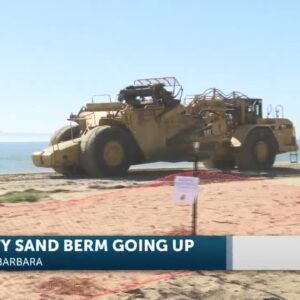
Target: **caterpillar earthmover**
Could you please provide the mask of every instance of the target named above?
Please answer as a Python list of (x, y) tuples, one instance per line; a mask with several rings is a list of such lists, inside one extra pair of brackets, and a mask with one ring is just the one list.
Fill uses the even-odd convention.
[[(277, 154), (281, 153), (297, 151), (298, 147), (296, 143), (295, 130), (291, 121), (282, 117), (262, 118), (262, 100), (258, 98), (250, 98), (239, 92), (233, 92), (227, 95), (216, 89), (210, 89), (201, 94), (188, 97), (181, 101), (183, 90), (177, 79), (173, 77), (162, 78), (140, 79), (120, 91), (115, 102), (108, 101), (104, 103), (89, 102), (76, 114), (71, 114), (69, 119), (74, 125), (67, 126), (60, 129), (54, 134), (47, 148), (39, 152), (33, 153), (32, 158), (36, 166), (52, 168), (59, 173), (69, 175), (85, 174), (92, 177), (117, 176), (124, 176), (131, 165), (160, 161), (174, 162), (183, 161), (193, 161), (197, 155), (197, 160), (210, 162), (211, 166), (222, 169), (230, 169), (236, 167), (241, 170), (267, 170), (272, 167)], [(192, 145), (196, 142), (200, 146), (196, 153)]]

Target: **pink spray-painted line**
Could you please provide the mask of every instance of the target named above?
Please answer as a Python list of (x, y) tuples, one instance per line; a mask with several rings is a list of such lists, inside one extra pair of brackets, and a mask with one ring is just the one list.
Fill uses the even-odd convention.
[[(227, 172), (214, 172), (206, 170), (200, 170), (196, 173), (200, 178), (202, 184), (214, 183), (221, 182), (238, 181), (253, 180), (257, 180), (257, 178), (241, 176), (240, 175)], [(38, 203), (18, 204), (2, 204), (0, 210), (3, 209), (15, 207), (21, 207), (33, 209), (38, 208), (48, 207), (52, 205), (75, 205), (80, 203), (84, 201), (93, 200), (99, 200), (99, 196), (104, 194), (102, 193), (92, 195), (73, 199), (59, 201), (55, 200)], [(119, 194), (128, 190), (149, 187), (153, 187), (165, 185), (173, 185), (174, 180), (175, 176), (193, 176), (196, 174), (192, 171), (183, 171), (178, 173), (167, 176), (160, 179), (153, 180), (153, 181), (119, 189), (112, 191), (111, 193)]]

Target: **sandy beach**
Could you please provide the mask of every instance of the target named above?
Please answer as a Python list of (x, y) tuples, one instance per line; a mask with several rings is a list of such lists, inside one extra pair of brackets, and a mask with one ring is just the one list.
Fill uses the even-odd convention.
[[(172, 182), (175, 171), (168, 171), (141, 171), (131, 172), (128, 177), (114, 180), (90, 179), (67, 179), (53, 173), (0, 175), (0, 195), (26, 191), (40, 193), (41, 197), (39, 201), (34, 203), (0, 203), (1, 235), (35, 234), (48, 235), (78, 234), (113, 235), (179, 235), (187, 235), (191, 233), (191, 205), (176, 205), (170, 201), (173, 190)], [(0, 299), (23, 299), (197, 299), (298, 299), (300, 295), (300, 272), (164, 272), (56, 272), (0, 273), (1, 284)], [(207, 235), (250, 235), (271, 234), (300, 235), (300, 165), (278, 165), (271, 172), (258, 174), (253, 173), (241, 174), (237, 172), (230, 173), (219, 173), (204, 170), (200, 171), (201, 189), (198, 200), (198, 234)]]

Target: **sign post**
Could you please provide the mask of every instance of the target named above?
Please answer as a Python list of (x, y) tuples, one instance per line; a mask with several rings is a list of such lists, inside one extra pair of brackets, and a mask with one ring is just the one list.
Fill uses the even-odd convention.
[(196, 194), (195, 200), (193, 204), (192, 219), (192, 235), (197, 235), (197, 196)]
[(200, 181), (197, 173), (198, 169), (198, 154), (200, 143), (198, 142), (193, 143), (194, 153), (195, 151), (194, 169), (193, 176), (176, 176), (174, 182), (175, 188), (172, 197), (173, 202), (180, 204), (192, 204), (192, 235), (197, 235), (197, 206), (199, 186)]
[[(198, 193), (196, 193), (195, 198), (193, 205), (192, 218), (192, 235), (197, 235), (197, 207), (198, 197)], [(198, 154), (200, 147), (200, 142), (193, 142), (193, 147), (195, 155), (194, 166), (194, 177), (197, 177), (198, 179)]]

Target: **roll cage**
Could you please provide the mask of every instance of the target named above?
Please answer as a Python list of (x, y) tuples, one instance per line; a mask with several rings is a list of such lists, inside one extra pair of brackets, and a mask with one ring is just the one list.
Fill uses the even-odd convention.
[(182, 86), (179, 82), (175, 77), (162, 77), (158, 78), (152, 78), (138, 79), (134, 81), (134, 86), (145, 86), (161, 84), (164, 88), (170, 92), (171, 92), (173, 98), (176, 99), (181, 100), (183, 92), (183, 90)]

